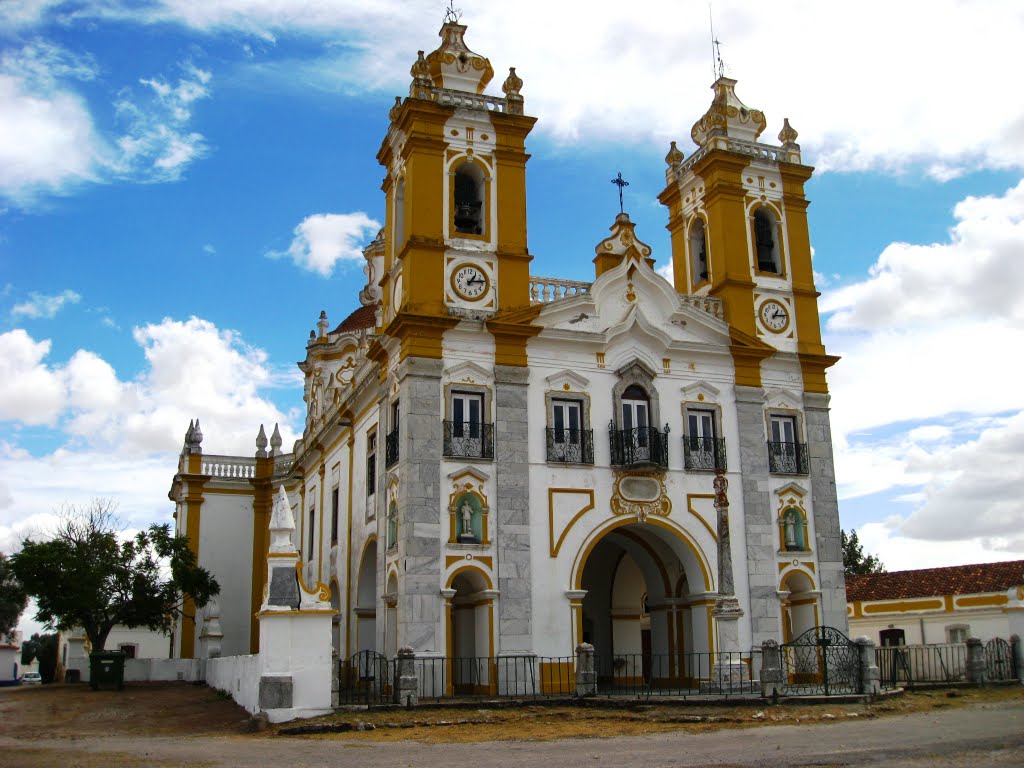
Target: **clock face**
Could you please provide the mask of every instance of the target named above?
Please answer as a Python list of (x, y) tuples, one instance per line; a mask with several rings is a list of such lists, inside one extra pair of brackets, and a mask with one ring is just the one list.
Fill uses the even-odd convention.
[(484, 297), (489, 289), (489, 278), (482, 268), (474, 264), (464, 264), (459, 266), (451, 273), (451, 284), (453, 289), (463, 300), (475, 301)]
[(766, 300), (761, 305), (759, 313), (762, 324), (770, 331), (780, 333), (788, 327), (789, 323), (789, 316), (788, 311), (784, 305), (777, 301), (773, 300)]

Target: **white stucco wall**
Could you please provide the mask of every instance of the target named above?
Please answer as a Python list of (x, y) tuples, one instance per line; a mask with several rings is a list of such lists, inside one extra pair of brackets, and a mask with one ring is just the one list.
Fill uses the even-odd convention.
[[(253, 515), (251, 496), (219, 494), (207, 489), (201, 512), (201, 523), (199, 549), (199, 563), (213, 574), (221, 587), (217, 599), (220, 610), (220, 621), (223, 633), (222, 652), (225, 656), (247, 654), (250, 649), (251, 594)], [(203, 621), (196, 621), (195, 647), (197, 655), (201, 647), (199, 637)]]
[(213, 658), (206, 661), (206, 682), (211, 688), (228, 692), (237, 703), (251, 713), (259, 712), (259, 695), (260, 661), (259, 654)]

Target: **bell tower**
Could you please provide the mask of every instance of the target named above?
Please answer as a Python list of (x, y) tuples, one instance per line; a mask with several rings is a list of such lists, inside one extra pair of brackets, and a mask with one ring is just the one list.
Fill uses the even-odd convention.
[(776, 146), (757, 141), (766, 126), (765, 114), (742, 103), (735, 92), (736, 80), (721, 76), (713, 84), (714, 97), (709, 110), (692, 126), (691, 137), (698, 148), (687, 159), (673, 141), (667, 157), (666, 187), (658, 199), (668, 207), (675, 286), (679, 293), (708, 295), (721, 298), (736, 341), (733, 348), (738, 384), (760, 387), (760, 361), (778, 350), (797, 353), (806, 392), (827, 393), (825, 370), (837, 360), (827, 355), (821, 342), (816, 290), (813, 277), (804, 188), (814, 169), (802, 164), (797, 135), (786, 118)]
[(464, 318), (486, 321), (497, 342), (499, 363), (524, 365), (530, 303), (526, 216), (526, 138), (536, 120), (523, 114), (522, 81), (512, 67), (502, 86), (504, 98), (482, 93), (494, 74), (489, 60), (467, 48), (464, 38), (467, 27), (449, 18), (440, 29), (441, 46), (426, 56), (421, 50), (411, 69), (412, 80), (407, 99), (397, 98), (390, 112), (390, 125), (377, 156), (385, 172), (382, 188), (386, 196), (383, 274), (380, 281), (382, 332), (400, 342), (399, 357), (441, 358), (442, 334)]

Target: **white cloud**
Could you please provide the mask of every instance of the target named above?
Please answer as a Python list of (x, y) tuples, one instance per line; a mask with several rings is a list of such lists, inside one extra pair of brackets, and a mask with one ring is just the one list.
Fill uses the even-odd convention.
[[(1005, 79), (992, 74), (1019, 70), (1017, 43), (1024, 34), (1024, 23), (1014, 0), (969, 4), (951, 0), (935, 0), (924, 15), (915, 4), (868, 3), (851, 15), (840, 5), (803, 0), (788, 3), (784, 13), (771, 4), (726, 0), (715, 5), (716, 27), (725, 41), (722, 51), (729, 75), (740, 79), (740, 95), (752, 107), (770, 109), (766, 139), (772, 139), (787, 114), (803, 135), (813, 163), (821, 170), (903, 170), (914, 162), (934, 178), (947, 180), (977, 166), (1001, 168), (1024, 165), (1024, 105), (1007, 91)], [(497, 73), (491, 89), (497, 93), (509, 65), (524, 79), (527, 112), (544, 117), (538, 129), (568, 142), (584, 139), (659, 141), (685, 137), (692, 122), (706, 110), (711, 96), (700, 86), (712, 82), (706, 24), (688, 22), (688, 10), (668, 0), (642, 0), (628, 5), (599, 4), (592, 13), (581, 13), (577, 3), (486, 4), (465, 14), (469, 47), (489, 57)], [(416, 49), (432, 49), (442, 10), (436, 1), (369, 0), (360, 3), (314, 0), (163, 0), (143, 4), (97, 0), (61, 5), (78, 18), (105, 18), (147, 24), (174, 23), (208, 35), (246, 33), (269, 43), (287, 36), (328, 42), (318, 61), (284, 61), (271, 52), (259, 66), (288, 70), (294, 83), (346, 89), (404, 91)], [(864, 55), (863, 44), (884, 39), (884, 54)], [(950, 101), (955, 101), (957, 119), (950, 119)], [(829, 66), (837, 62), (855, 62), (856, 66)]]
[(46, 295), (35, 292), (30, 292), (28, 301), (15, 305), (11, 310), (12, 316), (36, 319), (42, 318), (51, 319), (67, 304), (77, 304), (80, 300), (81, 296), (69, 288), (60, 293), (53, 295)]
[(382, 226), (362, 211), (346, 214), (314, 214), (307, 217), (295, 228), (293, 241), (287, 251), (272, 251), (267, 254), (273, 258), (290, 257), (297, 266), (320, 274), (325, 277), (330, 276), (337, 262), (345, 260), (363, 263), (362, 248)]
[(184, 75), (173, 84), (160, 78), (143, 78), (138, 82), (146, 88), (141, 96), (137, 96), (129, 89), (124, 90), (115, 106), (119, 116), (128, 126), (127, 132), (116, 141), (121, 154), (114, 163), (114, 169), (122, 176), (149, 181), (171, 181), (179, 179), (188, 165), (208, 152), (205, 136), (188, 128), (194, 103), (210, 96), (209, 85), (212, 74), (187, 62), (180, 66)]
[(1024, 325), (1024, 236), (1024, 184), (1023, 180), (1002, 196), (968, 197), (954, 208), (955, 223), (948, 242), (925, 245), (894, 243), (886, 248), (871, 269), (869, 279), (826, 294), (821, 301), (822, 313), (832, 313), (827, 326), (832, 331), (928, 327), (935, 323), (960, 322), (966, 317), (993, 318), (1018, 326)]
[(1014, 375), (1013, 355), (1024, 346), (1024, 271), (1019, 254), (1024, 252), (1024, 180), (1000, 197), (966, 198), (954, 208), (955, 222), (947, 242), (922, 245), (897, 243), (885, 248), (866, 279), (824, 295), (821, 310), (832, 313), (826, 324), (828, 349), (844, 357), (829, 374), (839, 493), (844, 498), (900, 489), (900, 498), (911, 506), (910, 512), (875, 529), (879, 547), (886, 547), (894, 568), (948, 564), (945, 542), (966, 541), (957, 563), (1024, 555), (1024, 535), (1019, 531), (1024, 512), (1024, 395)]
[(21, 328), (0, 335), (0, 419), (15, 420), (28, 425), (54, 424), (66, 403), (66, 394), (60, 371), (48, 368), (43, 361), (50, 351), (51, 341), (36, 342)]

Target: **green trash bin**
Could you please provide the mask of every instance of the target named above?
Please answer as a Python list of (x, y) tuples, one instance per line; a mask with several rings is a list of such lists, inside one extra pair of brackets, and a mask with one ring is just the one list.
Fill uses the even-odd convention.
[(124, 680), (124, 670), (126, 654), (122, 651), (103, 651), (90, 653), (90, 687), (96, 691), (100, 686), (115, 687), (119, 690), (123, 688)]

